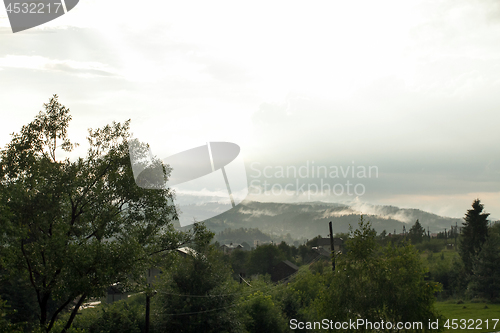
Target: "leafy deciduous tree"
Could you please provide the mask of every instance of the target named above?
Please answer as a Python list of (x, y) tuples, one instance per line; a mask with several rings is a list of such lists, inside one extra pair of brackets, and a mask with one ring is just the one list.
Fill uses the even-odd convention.
[[(382, 320), (393, 323), (421, 321), (423, 323), (422, 331), (429, 331), (424, 324), (439, 317), (433, 306), (435, 292), (439, 290), (439, 284), (424, 281), (425, 271), (418, 252), (410, 244), (394, 245), (390, 244), (381, 249), (374, 240), (375, 235), (369, 224), (361, 220), (357, 230), (351, 231), (351, 235), (346, 244), (349, 250), (337, 258), (336, 272), (325, 273), (325, 289), (314, 302), (311, 313), (312, 317), (319, 321), (323, 318), (329, 318), (335, 321), (355, 320), (359, 318), (372, 322), (378, 322)], [(392, 332), (393, 328), (380, 331)], [(364, 327), (364, 331), (374, 331)]]
[(238, 284), (231, 278), (231, 271), (222, 258), (223, 254), (210, 243), (214, 233), (209, 232), (203, 224), (197, 223), (194, 228), (198, 240), (194, 247), (197, 252), (184, 257), (178, 256), (170, 268), (160, 276), (155, 288), (159, 292), (153, 299), (152, 309), (154, 313), (153, 328), (159, 332), (239, 332), (241, 328), (234, 305), (237, 297)]
[[(89, 130), (89, 148), (86, 157), (71, 162), (69, 158), (57, 159), (61, 150), (67, 154), (75, 147), (68, 138), (67, 130), (71, 119), (69, 109), (58, 103), (58, 98), (55, 94), (31, 123), (22, 127), (20, 132), (12, 135), (12, 140), (0, 153), (0, 208), (9, 212), (7, 230), (1, 237), (0, 250), (2, 254), (2, 264), (10, 274), (27, 274), (31, 285), (36, 294), (39, 311), (39, 324), (46, 332), (50, 332), (59, 314), (74, 305), (62, 332), (68, 330), (81, 304), (88, 298), (103, 296), (108, 286), (119, 281), (126, 284), (131, 278), (140, 281), (143, 273), (151, 264), (151, 254), (175, 248), (189, 237), (174, 230), (171, 220), (176, 217), (175, 209), (169, 204), (172, 195), (168, 189), (146, 190), (137, 186), (134, 180), (128, 149), (129, 131), (129, 122), (112, 124), (96, 130)], [(49, 300), (54, 300), (57, 304), (55, 311), (49, 311)], [(167, 170), (159, 161), (153, 161), (152, 166)], [(148, 151), (144, 145), (142, 151)]]
[(245, 298), (245, 302), (241, 307), (240, 311), (243, 317), (244, 326), (249, 333), (272, 332), (278, 333), (287, 331), (287, 327), (285, 319), (280, 308), (273, 300), (271, 295), (264, 295), (263, 291), (258, 291)]
[(280, 252), (277, 246), (270, 244), (260, 245), (250, 253), (248, 264), (249, 268), (249, 274), (271, 274), (272, 268), (278, 263), (285, 258)]

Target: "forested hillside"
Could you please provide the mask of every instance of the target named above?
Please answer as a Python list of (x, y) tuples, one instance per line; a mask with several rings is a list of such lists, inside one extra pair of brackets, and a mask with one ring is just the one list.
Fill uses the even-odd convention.
[[(411, 226), (418, 219), (427, 232), (428, 227), (431, 233), (437, 233), (456, 225), (461, 225), (464, 219), (444, 217), (416, 209), (403, 209), (391, 206), (375, 206), (371, 205), (351, 206), (345, 204), (316, 202), (291, 204), (283, 203), (266, 203), (250, 201), (245, 201), (234, 208), (205, 221), (208, 228), (217, 234), (228, 228), (234, 229), (245, 228), (257, 228), (261, 231), (274, 237), (290, 235), (292, 239), (310, 239), (321, 234), (324, 238), (328, 233), (328, 222), (333, 221), (334, 233), (345, 233), (349, 231), (349, 225), (355, 226), (362, 215), (371, 221), (373, 227), (379, 234), (384, 230), (388, 233), (403, 233), (403, 226), (408, 231)], [(218, 205), (212, 202), (210, 209), (216, 210)]]

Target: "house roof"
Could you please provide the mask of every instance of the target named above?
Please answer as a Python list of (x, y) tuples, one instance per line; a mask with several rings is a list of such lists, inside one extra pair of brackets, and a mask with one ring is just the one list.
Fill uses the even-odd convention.
[(272, 269), (271, 274), (271, 281), (276, 282), (278, 282), (287, 279), (299, 270), (299, 268), (288, 260), (284, 260), (275, 265)]
[(316, 251), (318, 254), (326, 257), (330, 257), (331, 256), (331, 252), (328, 251), (322, 247), (312, 247), (312, 250)]
[(107, 294), (113, 295), (114, 294), (121, 294), (124, 292), (121, 289), (121, 285), (118, 283), (114, 283), (114, 284), (108, 287), (107, 290)]
[(176, 249), (177, 251), (183, 254), (195, 256), (197, 255), (197, 252), (193, 249), (189, 247), (181, 247)]
[(240, 244), (235, 243), (231, 243), (229, 244), (224, 244), (220, 247), (225, 247), (231, 249), (242, 248), (244, 247)]
[[(318, 239), (318, 246), (330, 246), (330, 238), (320, 238), (322, 239)], [(333, 241), (334, 241), (334, 245), (342, 245), (343, 241), (341, 238), (334, 238)]]
[(295, 270), (299, 270), (299, 267), (298, 267), (289, 261), (288, 260), (285, 260), (281, 262), (287, 265)]

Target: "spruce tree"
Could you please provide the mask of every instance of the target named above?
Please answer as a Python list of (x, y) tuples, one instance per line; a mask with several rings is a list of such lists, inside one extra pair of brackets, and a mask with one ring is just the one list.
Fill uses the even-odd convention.
[[(484, 244), (481, 251), (473, 264), (473, 275), (469, 286), (474, 295), (486, 298), (493, 302), (500, 300), (500, 279), (498, 278), (500, 275), (500, 234), (497, 232), (493, 232), (490, 229), (490, 234)], [(495, 228), (499, 230), (500, 228)]]
[(413, 244), (414, 243), (421, 243), (425, 234), (425, 230), (420, 223), (418, 219), (417, 219), (414, 225), (410, 228), (409, 232), (409, 236)]
[(480, 199), (476, 199), (472, 205), (472, 209), (469, 209), (466, 214), (461, 232), (461, 236), (459, 252), (465, 267), (465, 270), (468, 275), (472, 275), (473, 271), (473, 262), (480, 252), (483, 244), (486, 240), (488, 236), (488, 213), (482, 213), (483, 211), (484, 205), (480, 203)]

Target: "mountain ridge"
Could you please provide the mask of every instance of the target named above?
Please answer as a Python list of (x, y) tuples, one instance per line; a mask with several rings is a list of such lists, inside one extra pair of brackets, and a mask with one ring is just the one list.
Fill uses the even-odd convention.
[(229, 205), (220, 203), (209, 203), (184, 207), (184, 209), (202, 210), (223, 211), (223, 213), (204, 221), (208, 228), (217, 233), (229, 228), (233, 229), (246, 228), (256, 228), (265, 233), (272, 235), (290, 235), (293, 239), (312, 238), (321, 234), (324, 238), (329, 233), (328, 226), (329, 221), (333, 222), (334, 233), (344, 233), (349, 231), (349, 225), (356, 229), (361, 215), (368, 221), (372, 222), (372, 227), (379, 233), (384, 230), (388, 233), (402, 233), (404, 228), (408, 231), (417, 219), (425, 229), (433, 233), (441, 232), (455, 225), (462, 227), (463, 218), (444, 217), (418, 209), (362, 203), (353, 203), (349, 204), (343, 203), (311, 202), (286, 203), (272, 202), (244, 201), (235, 207), (227, 210)]

